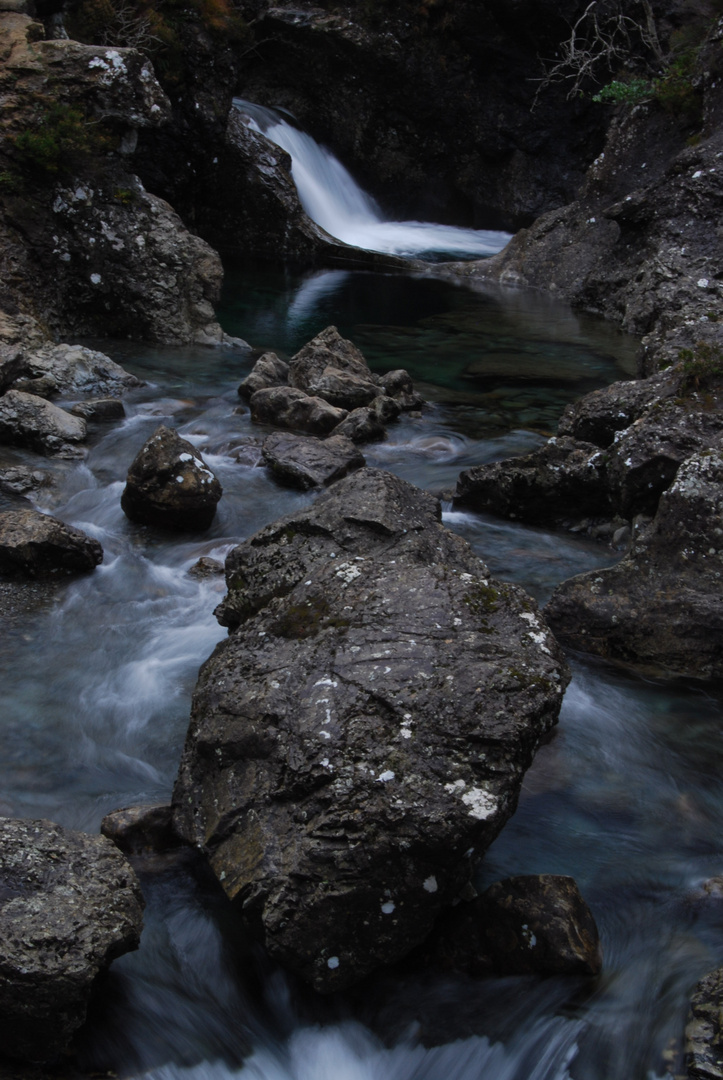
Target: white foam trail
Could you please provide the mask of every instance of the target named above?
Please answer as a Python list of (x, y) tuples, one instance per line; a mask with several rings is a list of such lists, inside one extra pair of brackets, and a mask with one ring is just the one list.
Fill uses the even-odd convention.
[(276, 111), (236, 98), (233, 104), (248, 120), (250, 126), (290, 154), (292, 161), (292, 174), (302, 204), (307, 214), (328, 233), (351, 245), (382, 253), (411, 257), (437, 253), (453, 257), (468, 256), (485, 257), (500, 251), (512, 237), (501, 231), (467, 229), (416, 221), (386, 221), (374, 199), (361, 189), (346, 168), (326, 149), (318, 144), (311, 136), (290, 124)]

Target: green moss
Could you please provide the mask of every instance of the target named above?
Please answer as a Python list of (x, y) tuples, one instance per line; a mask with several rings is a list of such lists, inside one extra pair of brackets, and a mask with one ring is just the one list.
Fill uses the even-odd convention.
[(679, 356), (682, 372), (679, 391), (682, 396), (687, 396), (712, 382), (718, 382), (723, 376), (723, 351), (720, 347), (704, 342), (697, 342), (693, 349), (684, 349), (680, 351)]
[(13, 140), (15, 150), (22, 167), (54, 175), (77, 166), (78, 159), (93, 154), (101, 153), (110, 148), (110, 141), (107, 135), (96, 122), (88, 118), (82, 109), (56, 102), (45, 108), (39, 106), (32, 126), (19, 133)]
[(331, 627), (346, 629), (350, 626), (350, 620), (330, 615), (331, 610), (327, 601), (321, 597), (313, 597), (302, 603), (289, 605), (274, 625), (273, 630), (276, 635), (289, 639), (302, 639), (314, 636), (324, 629)]

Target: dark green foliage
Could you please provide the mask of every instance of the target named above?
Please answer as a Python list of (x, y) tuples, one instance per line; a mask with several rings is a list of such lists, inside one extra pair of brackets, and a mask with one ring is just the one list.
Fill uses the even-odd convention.
[(109, 147), (109, 140), (96, 121), (90, 121), (80, 108), (56, 102), (38, 111), (33, 126), (19, 133), (13, 140), (15, 150), (22, 165), (45, 173), (55, 174), (74, 167), (80, 157), (101, 152)]
[(682, 349), (679, 355), (682, 368), (682, 375), (680, 385), (680, 393), (684, 395), (689, 394), (711, 383), (723, 379), (723, 350), (719, 347), (709, 343), (697, 342), (693, 349)]

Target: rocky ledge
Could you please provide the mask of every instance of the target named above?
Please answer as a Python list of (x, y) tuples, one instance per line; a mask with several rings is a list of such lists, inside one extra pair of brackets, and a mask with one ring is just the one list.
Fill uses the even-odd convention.
[(233, 631), (202, 668), (173, 801), (175, 826), (181, 837), (206, 851), (213, 869), (244, 918), (272, 955), (323, 991), (342, 988), (407, 953), (427, 935), (439, 911), (459, 896), (475, 863), (515, 809), (522, 778), (539, 742), (556, 720), (568, 674), (560, 652), (531, 599), (518, 588), (495, 581), (466, 543), (441, 525), (438, 501), (388, 473), (364, 468), (330, 487), (313, 505), (266, 528), (230, 553), (226, 564), (228, 594), (216, 614)]

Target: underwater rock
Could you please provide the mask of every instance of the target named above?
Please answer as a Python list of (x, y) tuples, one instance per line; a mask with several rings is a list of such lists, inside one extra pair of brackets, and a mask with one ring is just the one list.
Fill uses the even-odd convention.
[(4, 1054), (31, 1062), (51, 1061), (64, 1050), (75, 1030), (83, 1023), (94, 979), (113, 959), (138, 946), (142, 921), (143, 899), (132, 867), (108, 839), (71, 831), (49, 821), (1, 819), (0, 824), (0, 939), (3, 951), (0, 966), (0, 1037)]
[(404, 956), (426, 936), (441, 908), (458, 896), (475, 863), (514, 810), (522, 778), (542, 737), (555, 724), (568, 674), (562, 655), (531, 598), (517, 587), (495, 581), (467, 543), (441, 525), (438, 501), (388, 473), (365, 468), (336, 483), (308, 508), (286, 516), (232, 551), (227, 560), (228, 595), (216, 614), (234, 630), (202, 667), (173, 800), (175, 828), (185, 840), (203, 849), (229, 897), (272, 956), (324, 992), (351, 985), (373, 969)]
[(161, 425), (143, 446), (129, 468), (126, 485), (121, 498), (122, 509), (130, 519), (139, 523), (180, 531), (206, 530), (213, 520), (222, 491), (219, 481), (205, 463), (196, 448), (172, 429)]

